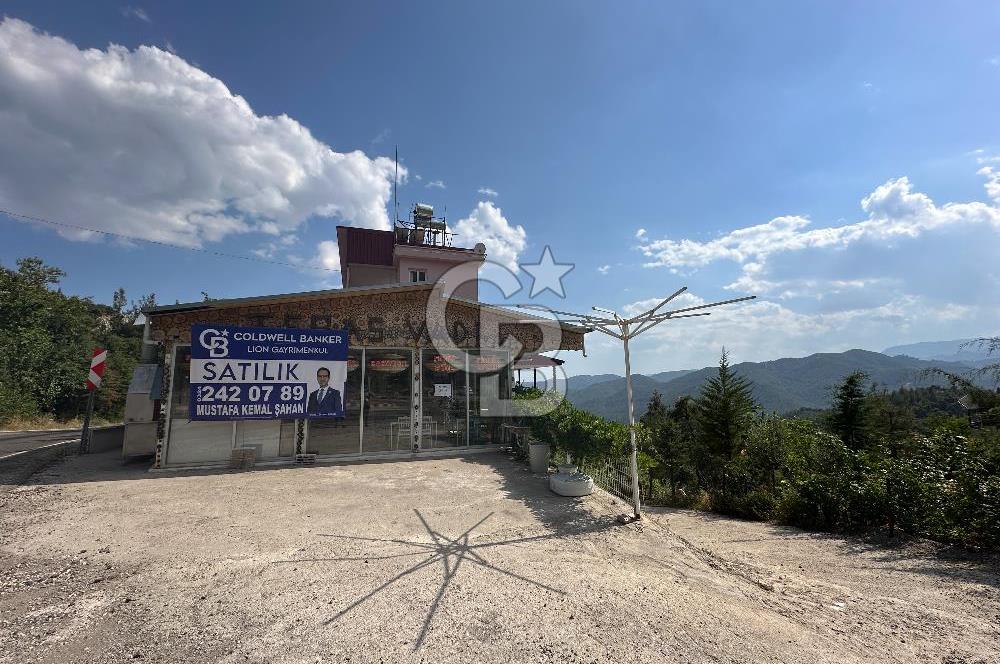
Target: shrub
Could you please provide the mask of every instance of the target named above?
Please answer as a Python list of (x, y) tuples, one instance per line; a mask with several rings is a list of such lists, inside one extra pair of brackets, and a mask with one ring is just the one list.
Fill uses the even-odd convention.
[(26, 393), (4, 383), (0, 383), (0, 426), (7, 426), (11, 421), (25, 419), (33, 419), (39, 415), (39, 409), (33, 399)]

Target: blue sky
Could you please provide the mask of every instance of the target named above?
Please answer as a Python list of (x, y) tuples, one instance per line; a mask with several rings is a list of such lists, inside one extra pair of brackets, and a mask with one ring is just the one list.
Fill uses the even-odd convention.
[[(989, 3), (516, 3), (407, 3), (354, 7), (311, 2), (259, 8), (255, 3), (7, 3), (0, 42), (0, 202), (7, 210), (130, 235), (301, 264), (299, 269), (93, 237), (1, 218), (0, 262), (36, 254), (68, 271), (63, 289), (107, 302), (118, 285), (134, 296), (154, 290), (161, 302), (305, 290), (339, 283), (331, 251), (336, 223), (377, 226), (384, 221), (393, 147), (398, 144), (405, 175), (399, 202), (429, 201), (466, 229), (488, 235), (491, 254), (512, 264), (536, 262), (547, 244), (557, 260), (577, 265), (565, 279), (566, 301), (546, 294), (535, 301), (580, 311), (595, 303), (627, 312), (684, 284), (692, 289), (684, 304), (756, 293), (758, 302), (705, 320), (677, 321), (637, 343), (637, 370), (648, 372), (711, 365), (724, 343), (738, 362), (1000, 332), (1000, 174), (997, 110), (1000, 105), (1000, 5)], [(620, 352), (592, 334), (588, 359), (568, 354), (570, 373), (620, 372)]]

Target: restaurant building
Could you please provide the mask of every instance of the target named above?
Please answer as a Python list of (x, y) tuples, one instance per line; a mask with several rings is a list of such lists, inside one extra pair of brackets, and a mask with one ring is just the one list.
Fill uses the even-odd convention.
[[(297, 454), (315, 454), (321, 459), (424, 455), (448, 451), (489, 449), (499, 444), (512, 390), (512, 364), (546, 351), (583, 350), (586, 330), (479, 302), (478, 274), (487, 257), (482, 243), (470, 248), (453, 247), (451, 235), (427, 206), (415, 206), (412, 223), (386, 231), (341, 227), (337, 229), (343, 288), (159, 306), (146, 310), (147, 342), (162, 349), (162, 412), (155, 426), (155, 468), (227, 463), (234, 449), (254, 447), (257, 461), (292, 461)], [(258, 328), (345, 330), (349, 341), (342, 417), (326, 419), (253, 419), (229, 421), (194, 421), (190, 419), (192, 325), (228, 325)]]

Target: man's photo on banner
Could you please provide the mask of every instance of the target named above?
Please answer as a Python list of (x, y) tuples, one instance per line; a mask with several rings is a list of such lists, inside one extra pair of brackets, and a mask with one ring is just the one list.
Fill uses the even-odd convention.
[(307, 407), (307, 415), (313, 418), (320, 417), (345, 418), (344, 412), (346, 373), (346, 367), (344, 362), (323, 363), (317, 362), (308, 363), (315, 366), (315, 371), (310, 373), (307, 379), (309, 393)]

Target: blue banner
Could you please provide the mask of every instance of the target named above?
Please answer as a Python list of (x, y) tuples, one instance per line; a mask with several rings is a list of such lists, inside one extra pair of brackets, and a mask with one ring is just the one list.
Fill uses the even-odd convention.
[(240, 327), (228, 325), (193, 325), (191, 336), (190, 385), (190, 420), (288, 419), (311, 418), (344, 418), (348, 346), (347, 330), (336, 330)]

